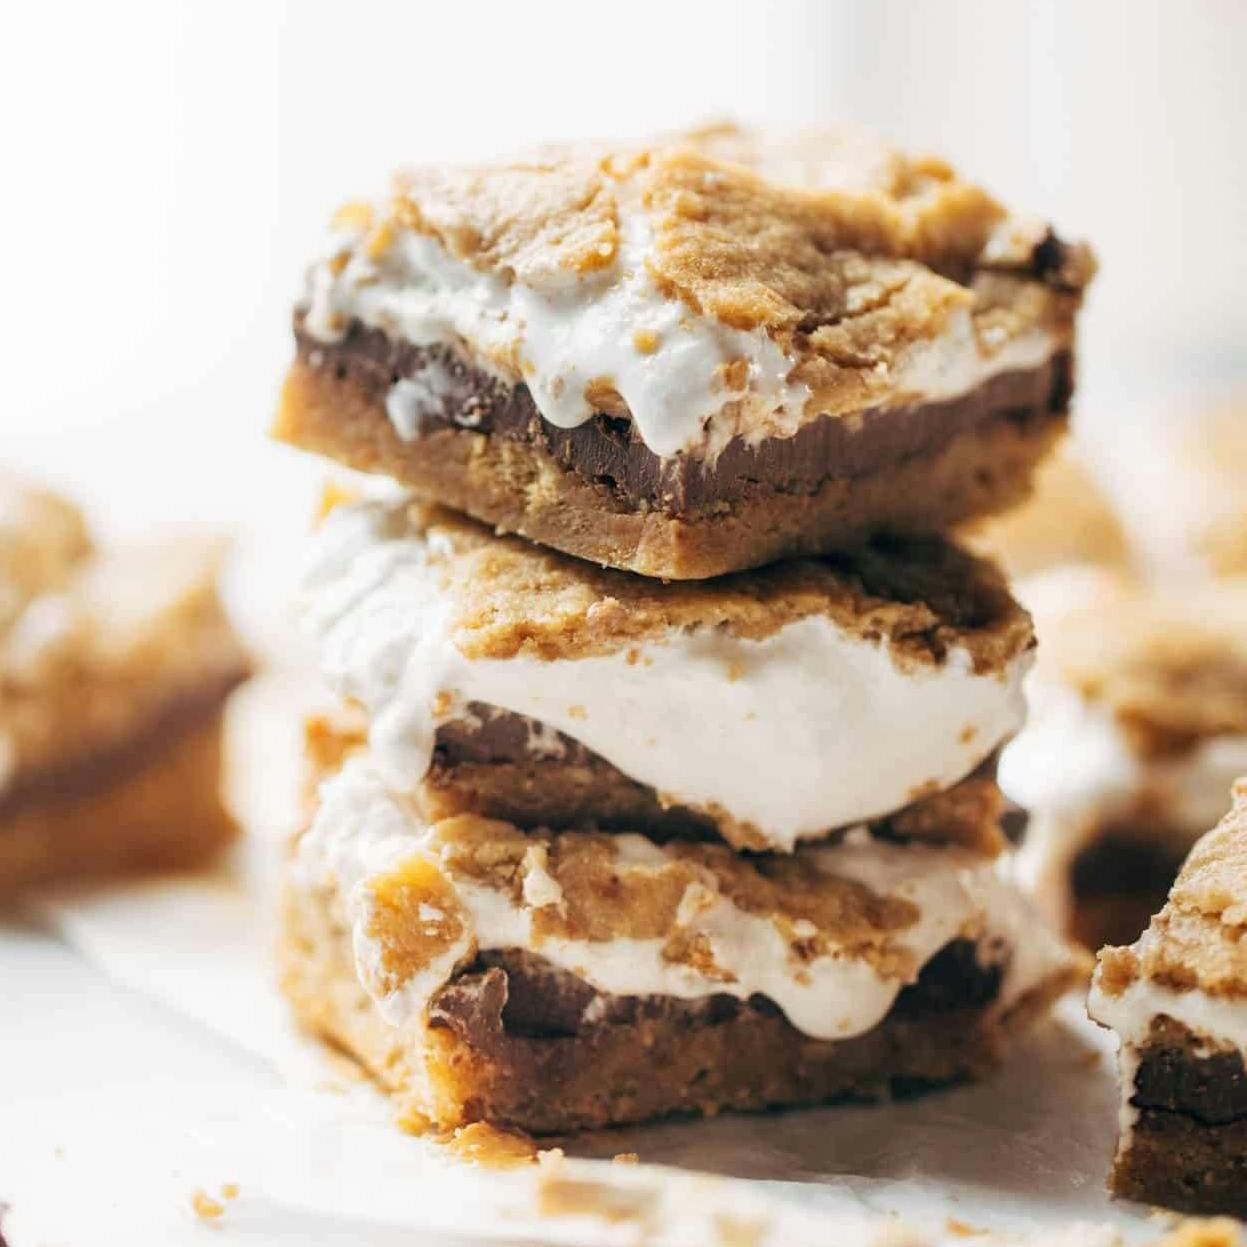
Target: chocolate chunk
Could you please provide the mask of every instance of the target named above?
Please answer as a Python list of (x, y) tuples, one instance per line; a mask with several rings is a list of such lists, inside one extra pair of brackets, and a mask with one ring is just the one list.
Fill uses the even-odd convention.
[(1131, 1102), (1136, 1108), (1162, 1109), (1187, 1115), (1206, 1125), (1216, 1126), (1247, 1119), (1247, 1080), (1242, 1055), (1238, 1052), (1222, 1051), (1200, 1056), (1185, 1048), (1151, 1046), (1142, 1051)]
[[(693, 1027), (725, 1022), (745, 1010), (775, 1016), (778, 1007), (766, 997), (754, 996), (745, 1002), (725, 994), (690, 1000), (667, 996), (622, 996), (602, 993), (577, 976), (551, 965), (537, 954), (520, 949), (483, 953), (435, 996), (429, 1011), (430, 1024), (448, 1026), (465, 1043), (488, 1053), (506, 1036), (547, 1039), (590, 1035), (606, 1027), (631, 1026), (651, 1019)], [(1001, 964), (981, 965), (976, 945), (960, 938), (949, 943), (922, 970), (917, 981), (900, 992), (893, 1007), (894, 1017), (911, 1018), (986, 1005), (997, 995), (1003, 971)]]

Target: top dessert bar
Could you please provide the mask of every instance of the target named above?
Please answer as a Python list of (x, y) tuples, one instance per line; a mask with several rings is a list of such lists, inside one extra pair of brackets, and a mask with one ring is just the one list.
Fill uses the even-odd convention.
[(1095, 265), (1087, 248), (1063, 243), (1043, 223), (1015, 216), (937, 159), (905, 156), (855, 128), (785, 137), (722, 127), (637, 145), (568, 147), (510, 165), (423, 169), (398, 177), (388, 200), (340, 209), (325, 258), (313, 266), (294, 322), (299, 354), (288, 377), (275, 430), (279, 437), (363, 469), (388, 474), (427, 497), (570, 554), (651, 576), (694, 580), (839, 545), (880, 529), (941, 530), (1024, 497), (1033, 467), (1063, 430), (1071, 390), (1074, 317)]

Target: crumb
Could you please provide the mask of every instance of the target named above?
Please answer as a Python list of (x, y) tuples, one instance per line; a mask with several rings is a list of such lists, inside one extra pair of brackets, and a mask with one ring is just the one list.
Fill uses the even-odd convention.
[(955, 1217), (947, 1217), (945, 1224), (946, 1230), (955, 1237), (975, 1237), (988, 1234), (990, 1231), (980, 1227), (976, 1227)]
[(543, 1216), (560, 1217), (588, 1216), (613, 1224), (634, 1222), (643, 1227), (652, 1223), (656, 1208), (656, 1193), (651, 1190), (634, 1190), (616, 1187), (604, 1183), (566, 1177), (560, 1172), (561, 1167), (545, 1165), (539, 1177), (537, 1195), (538, 1213)]
[(221, 1193), (224, 1199), (231, 1201), (237, 1199), (240, 1192), (239, 1184), (235, 1182), (224, 1183), (221, 1189)]
[(634, 1165), (639, 1163), (639, 1155), (635, 1152), (622, 1152), (613, 1156), (613, 1162), (620, 1164), (630, 1164)]
[(198, 1218), (206, 1220), (214, 1220), (223, 1216), (225, 1209), (222, 1203), (208, 1195), (202, 1188), (194, 1190), (190, 1198), (190, 1206)]
[(579, 704), (573, 704), (568, 706), (567, 712), (570, 718), (577, 720), (583, 720), (587, 718), (587, 712), (584, 706)]
[(768, 1226), (766, 1221), (758, 1218), (744, 1218), (728, 1214), (721, 1214), (714, 1218), (719, 1247), (760, 1247), (765, 1237)]
[(395, 1120), (397, 1127), (406, 1133), (415, 1136), (422, 1136), (430, 1133), (433, 1129), (433, 1123), (428, 1117), (413, 1108), (407, 1108), (398, 1115)]
[(653, 330), (645, 329), (637, 329), (633, 335), (633, 345), (639, 353), (647, 355), (652, 354), (659, 348), (659, 337)]
[(977, 734), (977, 726), (973, 724), (968, 724), (962, 730), (959, 737), (961, 743), (968, 744), (972, 742)]
[(537, 1160), (537, 1148), (530, 1137), (522, 1133), (499, 1129), (482, 1122), (477, 1122), (457, 1129), (444, 1142), (445, 1149), (472, 1163), (495, 1169), (507, 1169), (531, 1164)]

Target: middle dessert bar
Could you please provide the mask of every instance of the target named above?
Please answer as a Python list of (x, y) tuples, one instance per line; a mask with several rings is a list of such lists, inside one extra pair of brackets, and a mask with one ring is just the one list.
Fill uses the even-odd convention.
[(495, 536), (471, 521), (400, 501), (338, 505), (322, 523), (307, 586), (306, 619), (318, 640), (323, 670), (338, 694), (362, 707), (375, 762), (394, 791), (416, 795), (427, 818), (470, 810), (526, 824), (626, 826), (655, 835), (713, 831), (739, 848), (791, 850), (802, 840), (900, 815), (916, 838), (951, 837), (993, 848), (998, 837), (991, 760), (1024, 719), (1021, 683), (1032, 659), (1032, 626), (993, 567), (936, 538), (879, 539), (837, 556), (791, 562), (695, 585), (663, 585)]

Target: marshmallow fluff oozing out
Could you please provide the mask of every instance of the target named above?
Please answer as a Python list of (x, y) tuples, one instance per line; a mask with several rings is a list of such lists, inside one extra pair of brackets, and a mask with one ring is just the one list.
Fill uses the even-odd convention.
[(452, 556), (442, 532), (421, 532), (402, 503), (363, 502), (336, 507), (320, 527), (305, 582), (305, 621), (319, 648), (321, 668), (336, 692), (363, 705), (370, 715), (370, 744), (377, 766), (395, 792), (414, 791), (430, 767), (437, 724), (464, 717), (473, 701), (527, 716), (576, 739), (631, 779), (654, 788), (667, 802), (721, 812), (750, 828), (767, 848), (791, 849), (799, 840), (888, 815), (928, 792), (956, 784), (1021, 726), (1025, 712), (1021, 687), (1031, 653), (1019, 653), (1000, 671), (976, 672), (970, 653), (954, 645), (939, 664), (900, 663), (887, 643), (853, 634), (822, 614), (797, 618), (757, 641), (716, 627), (677, 629), (621, 642), (617, 651), (567, 658), (468, 658), (456, 647), (453, 601), (442, 587), (440, 560)]
[[(535, 932), (534, 919), (545, 906), (559, 906), (563, 895), (534, 844), (525, 854), (523, 885), (518, 894), (454, 871), (436, 827), (424, 826), (401, 797), (393, 796), (365, 753), (354, 758), (322, 788), (319, 812), (300, 846), (295, 878), (305, 887), (332, 886), (345, 901), (359, 976), (391, 1025), (421, 1024), (433, 995), (480, 951), (528, 949), (607, 994), (659, 995), (691, 1000), (724, 994), (744, 999), (761, 994), (774, 1002), (796, 1028), (817, 1039), (841, 1039), (864, 1033), (884, 1019), (901, 989), (949, 940), (973, 938), (982, 964), (1001, 967), (1002, 978), (993, 1008), (1004, 1010), (1066, 966), (1065, 950), (987, 860), (957, 847), (887, 844), (858, 831), (835, 844), (801, 850), (806, 878), (850, 881), (913, 908), (910, 919), (890, 934), (889, 945), (901, 958), (888, 973), (832, 934), (813, 957), (796, 951), (819, 931), (812, 923), (780, 914), (758, 914), (739, 907), (708, 871), (687, 887), (665, 938), (569, 938)], [(394, 973), (374, 923), (377, 882), (417, 861), (427, 862), (452, 888), (439, 899), (414, 906), (409, 918), (435, 937), (428, 955)], [(639, 835), (608, 836), (614, 871), (623, 876), (656, 878), (676, 860), (677, 848), (656, 846)], [(687, 961), (671, 955), (671, 936), (701, 952)]]
[[(524, 381), (541, 416), (558, 428), (577, 428), (600, 410), (591, 396), (606, 386), (619, 397), (644, 445), (661, 458), (684, 452), (713, 455), (737, 434), (753, 442), (767, 436), (789, 436), (822, 408), (808, 384), (794, 376), (799, 360), (762, 326), (739, 328), (661, 288), (651, 270), (658, 220), (640, 204), (621, 196), (617, 238), (608, 246), (609, 262), (576, 269), (554, 262), (527, 265), (522, 271), (489, 269), (460, 258), (431, 233), (395, 227), (370, 207), (338, 214), (324, 259), (310, 267), (303, 299), (305, 332), (326, 344), (339, 341), (354, 321), (418, 346), (449, 345), (508, 384)], [(937, 401), (963, 395), (999, 373), (1041, 366), (1059, 345), (1050, 327), (1036, 323), (1012, 333), (977, 330), (968, 305), (950, 307), (940, 331), (916, 339), (892, 358), (876, 360), (872, 382), (889, 401)], [(444, 366), (432, 361), (417, 377), (396, 380), (387, 396), (386, 411), (401, 438), (414, 438), (423, 416), (441, 415), (448, 378)], [(985, 262), (1008, 245), (1018, 223), (1005, 217), (982, 251)], [(880, 287), (868, 287), (846, 301), (845, 314), (858, 314), (880, 297)], [(810, 170), (803, 170), (794, 185), (810, 181)]]

